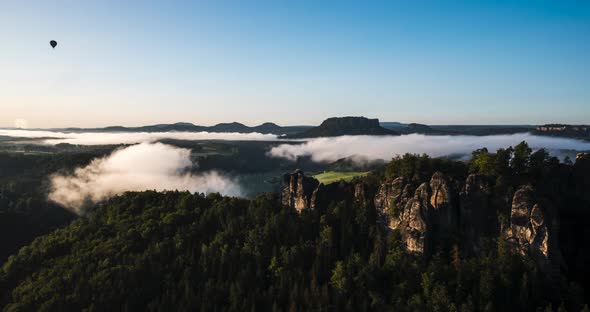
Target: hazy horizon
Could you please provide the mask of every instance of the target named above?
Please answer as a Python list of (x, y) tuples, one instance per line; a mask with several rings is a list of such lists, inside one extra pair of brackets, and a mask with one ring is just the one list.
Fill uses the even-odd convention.
[[(151, 123), (138, 123), (122, 124), (100, 123), (94, 126), (86, 126), (82, 125), (74, 126), (68, 124), (58, 127), (35, 127), (28, 124), (28, 121), (24, 120), (25, 124), (22, 124), (23, 121), (19, 120), (21, 124), (17, 125), (15, 120), (15, 124), (5, 126), (0, 124), (0, 129), (41, 130), (46, 130), (50, 131), (55, 130), (61, 130), (70, 128), (91, 129), (96, 129), (119, 126), (130, 128), (146, 126), (167, 125), (189, 123), (197, 126), (210, 127), (220, 124), (237, 122), (249, 127), (253, 127), (261, 125), (264, 123), (273, 123), (279, 126), (286, 127), (295, 127), (299, 126), (306, 127), (312, 127), (320, 125), (325, 119), (323, 119), (313, 124), (294, 123), (296, 124), (284, 124), (276, 122), (272, 120), (268, 120), (257, 123), (246, 123), (239, 120), (228, 120), (211, 123), (199, 123), (188, 121), (157, 122)], [(372, 119), (378, 119), (380, 123), (392, 123), (409, 124), (413, 123), (420, 124), (424, 124), (432, 126), (535, 126), (549, 124), (568, 124), (560, 121), (549, 122), (541, 124), (527, 123), (512, 124), (508, 123), (427, 123), (416, 121), (382, 120), (378, 117), (353, 116), (331, 116), (325, 118), (356, 117), (364, 117)], [(582, 125), (582, 123), (578, 124), (569, 124), (572, 125)], [(583, 125), (590, 124), (585, 122)]]
[[(0, 13), (0, 34), (3, 40), (0, 55), (0, 127), (26, 126), (31, 128), (96, 127), (115, 125), (135, 126), (162, 123), (187, 122), (202, 125), (233, 121), (254, 125), (269, 121), (282, 125), (316, 125), (326, 118), (336, 116), (365, 116), (382, 120), (434, 124), (537, 124), (554, 123), (585, 124), (590, 122), (590, 40), (590, 1), (520, 1), (516, 3), (483, 1), (455, 2), (427, 1), (423, 3), (392, 1), (345, 2), (341, 1), (251, 2), (218, 1), (212, 2), (153, 1), (15, 2), (3, 3)], [(55, 50), (49, 44), (50, 40), (58, 41)]]

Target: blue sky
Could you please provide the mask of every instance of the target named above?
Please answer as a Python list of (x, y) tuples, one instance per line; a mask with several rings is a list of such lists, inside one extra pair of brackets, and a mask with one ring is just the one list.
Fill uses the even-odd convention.
[[(387, 121), (417, 122), (436, 124), (533, 124), (551, 122), (590, 123), (590, 1), (537, 1), (24, 1), (0, 1), (0, 126), (12, 126), (16, 120), (26, 120), (29, 127), (132, 125), (184, 121), (207, 125), (235, 120), (252, 125), (271, 120), (283, 125), (316, 124), (330, 116), (361, 115)], [(58, 47), (53, 51), (47, 42), (52, 39), (58, 40)]]

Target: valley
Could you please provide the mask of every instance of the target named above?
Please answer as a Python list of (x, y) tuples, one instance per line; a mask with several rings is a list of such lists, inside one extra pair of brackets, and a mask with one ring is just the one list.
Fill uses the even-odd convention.
[[(8, 290), (0, 299), (6, 310), (25, 310), (39, 306), (69, 310), (114, 301), (133, 310), (160, 306), (172, 297), (207, 310), (243, 306), (295, 306), (306, 311), (318, 305), (330, 305), (338, 309), (348, 306), (409, 310), (452, 304), (477, 310), (490, 308), (506, 310), (563, 305), (576, 309), (586, 304), (580, 290), (589, 287), (590, 274), (582, 263), (590, 261), (586, 243), (590, 204), (587, 198), (590, 143), (577, 139), (521, 133), (518, 127), (394, 125), (393, 131), (380, 126), (377, 120), (361, 118), (331, 118), (318, 127), (285, 136), (221, 132), (134, 132), (127, 129), (107, 132), (4, 131), (0, 144), (0, 287)], [(123, 291), (135, 282), (152, 285), (132, 295)], [(376, 278), (398, 286), (384, 287), (373, 283)], [(242, 269), (229, 269), (239, 261), (249, 263)], [(303, 285), (289, 291), (282, 283)], [(500, 279), (490, 277), (497, 271), (508, 274)], [(231, 258), (218, 258), (229, 247)], [(236, 125), (231, 123), (216, 130), (231, 130)], [(51, 291), (42, 291), (43, 285), (54, 285)], [(424, 295), (436, 287), (438, 295)], [(503, 293), (502, 298), (484, 293)], [(65, 270), (68, 262), (77, 265)], [(219, 287), (205, 286), (214, 281)], [(518, 301), (525, 295), (527, 304)], [(366, 300), (377, 295), (380, 300)]]

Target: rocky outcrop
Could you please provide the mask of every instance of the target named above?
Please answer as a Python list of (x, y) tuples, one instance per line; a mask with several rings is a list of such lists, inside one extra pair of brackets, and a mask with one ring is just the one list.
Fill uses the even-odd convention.
[[(392, 229), (398, 230), (408, 250), (427, 257), (434, 251), (434, 247), (448, 242), (455, 230), (459, 235), (463, 252), (469, 255), (478, 255), (483, 249), (485, 240), (499, 234), (498, 212), (492, 201), (492, 185), (486, 176), (473, 174), (468, 176), (459, 194), (455, 189), (459, 188), (443, 174), (437, 171), (428, 182), (424, 182), (414, 190), (408, 180), (402, 177), (381, 185), (374, 200), (374, 204), (382, 222)], [(559, 221), (550, 201), (536, 197), (534, 190), (531, 186), (523, 186), (514, 195), (512, 201), (509, 226), (505, 230), (504, 235), (518, 253), (533, 257), (541, 269), (550, 274), (558, 272), (561, 258), (558, 246), (558, 234)]]
[(368, 208), (372, 199), (371, 193), (368, 186), (364, 183), (358, 183), (354, 185), (354, 201), (357, 206), (361, 207)]
[(431, 240), (432, 235), (431, 208), (429, 203), (430, 191), (428, 183), (422, 183), (416, 190), (413, 198), (408, 201), (399, 217), (399, 229), (406, 247), (409, 251), (427, 256), (430, 254)]
[(453, 192), (450, 184), (445, 176), (440, 172), (435, 172), (432, 177), (429, 184), (431, 190), (429, 204), (433, 208), (432, 215), (432, 220), (433, 224), (441, 234), (449, 233), (455, 224), (456, 218), (455, 219), (456, 212), (454, 211), (453, 200)]
[(319, 181), (311, 177), (305, 176), (302, 171), (298, 170), (290, 174), (285, 174), (283, 177), (283, 186), (281, 194), (281, 200), (283, 205), (300, 212), (304, 209), (314, 208), (314, 194), (320, 184)]
[(379, 216), (378, 221), (389, 226), (389, 227), (394, 229), (397, 228), (402, 218), (400, 216), (403, 212), (408, 202), (414, 196), (414, 190), (405, 177), (399, 177), (388, 183), (385, 183), (380, 186), (374, 200), (375, 207)]
[(578, 153), (576, 156), (576, 162), (579, 161), (590, 161), (590, 153)]
[(456, 214), (453, 197), (453, 188), (444, 174), (437, 172), (432, 176), (431, 181), (422, 183), (418, 188), (414, 189), (409, 181), (404, 177), (397, 178), (391, 182), (381, 185), (374, 202), (380, 220), (391, 228), (399, 231), (408, 250), (427, 256), (431, 253), (435, 237), (447, 237), (456, 223)]
[(347, 183), (333, 183), (325, 185), (321, 183), (316, 179), (312, 177), (305, 176), (301, 169), (294, 172), (283, 176), (283, 184), (281, 194), (281, 201), (283, 205), (292, 209), (300, 213), (305, 209), (318, 210), (323, 210), (327, 208), (331, 202), (353, 202), (361, 207), (368, 207), (368, 196), (373, 196), (362, 183), (355, 185)]
[(579, 154), (573, 168), (560, 168), (568, 179), (560, 186), (552, 182), (532, 180), (537, 184), (525, 185), (506, 184), (501, 178), (475, 174), (468, 175), (465, 180), (450, 177), (438, 171), (428, 179), (400, 177), (378, 185), (377, 180), (367, 178), (355, 184), (342, 182), (325, 185), (299, 171), (284, 175), (282, 193), (282, 204), (297, 212), (309, 209), (320, 214), (329, 207), (343, 211), (354, 212), (355, 217), (363, 217), (366, 222), (376, 222), (396, 232), (407, 250), (426, 259), (439, 252), (441, 256), (452, 257), (456, 255), (454, 247), (458, 245), (461, 257), (476, 257), (490, 250), (496, 242), (507, 242), (511, 250), (532, 260), (552, 285), (557, 285), (561, 273), (584, 276), (590, 276), (586, 265), (588, 258), (588, 221), (590, 217), (590, 154)]
[(434, 173), (431, 179), (415, 187), (417, 181), (411, 181), (404, 177), (400, 177), (381, 185), (375, 193), (374, 189), (364, 184), (336, 183), (325, 185), (298, 170), (283, 177), (282, 204), (299, 212), (306, 209), (323, 210), (333, 202), (353, 203), (357, 207), (367, 210), (380, 223), (399, 232), (407, 250), (428, 257), (438, 248), (448, 248), (447, 244), (455, 237), (459, 239), (463, 253), (468, 256), (478, 255), (483, 250), (486, 239), (496, 237), (500, 234), (505, 238), (516, 252), (529, 256), (536, 261), (541, 270), (551, 275), (557, 275), (562, 262), (558, 244), (559, 222), (557, 211), (551, 201), (538, 195), (532, 185), (521, 186), (514, 194), (510, 207), (510, 220), (501, 231), (498, 222), (498, 207), (495, 208), (492, 183), (487, 176), (470, 174), (463, 185), (455, 184), (441, 172)]
[(541, 270), (551, 275), (557, 275), (559, 271), (559, 267), (561, 263), (561, 257), (558, 245), (558, 233), (559, 221), (556, 212), (549, 201), (537, 196), (533, 187), (529, 185), (521, 187), (515, 192), (512, 203), (510, 219), (510, 225), (505, 232), (505, 236), (513, 249), (523, 255), (527, 255), (533, 258)]

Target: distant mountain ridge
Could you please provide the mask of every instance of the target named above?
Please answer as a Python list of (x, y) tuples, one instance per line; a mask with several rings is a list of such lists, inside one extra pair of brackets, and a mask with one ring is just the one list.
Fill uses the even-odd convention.
[(182, 122), (171, 124), (160, 124), (136, 127), (112, 126), (100, 128), (76, 128), (54, 129), (55, 130), (70, 132), (169, 132), (173, 131), (182, 132), (223, 132), (253, 133), (274, 134), (279, 135), (299, 132), (312, 127), (310, 126), (290, 126), (282, 127), (274, 123), (268, 122), (252, 127), (237, 122), (225, 123), (220, 123), (213, 126), (205, 126), (195, 125), (191, 123)]
[(112, 126), (101, 128), (76, 128), (54, 129), (55, 130), (69, 132), (169, 132), (173, 131), (182, 132), (209, 132), (226, 133), (230, 132), (241, 133), (259, 133), (266, 134), (285, 135), (285, 138), (299, 138), (328, 137), (344, 135), (400, 135), (397, 131), (392, 130), (381, 127), (378, 119), (371, 119), (363, 117), (333, 117), (325, 120), (318, 127), (306, 126), (287, 126), (283, 127), (271, 122), (266, 122), (256, 126), (250, 127), (238, 122), (220, 123), (213, 126), (202, 126), (184, 122), (180, 122), (172, 124), (160, 124), (136, 127)]
[(215, 132), (256, 133), (280, 135), (284, 138), (302, 138), (329, 137), (345, 135), (394, 135), (413, 134), (436, 135), (473, 135), (478, 136), (523, 133), (529, 132), (536, 135), (590, 139), (590, 126), (582, 125), (551, 124), (538, 126), (530, 125), (430, 125), (415, 123), (389, 122), (381, 122), (377, 119), (371, 119), (363, 117), (333, 117), (325, 120), (318, 126), (280, 126), (271, 122), (266, 122), (256, 126), (248, 126), (238, 122), (221, 123), (211, 126), (201, 126), (186, 122), (179, 122), (171, 124), (159, 124), (135, 127), (111, 126), (100, 128), (70, 128), (48, 129), (53, 131), (74, 132), (169, 132), (173, 131), (182, 132)]
[(413, 133), (429, 135), (472, 135), (476, 136), (495, 135), (510, 134), (531, 132), (531, 131), (535, 130), (535, 126), (529, 125), (429, 125), (417, 123), (384, 122), (383, 122), (380, 122), (381, 126), (398, 132), (401, 134), (413, 134)]

